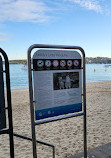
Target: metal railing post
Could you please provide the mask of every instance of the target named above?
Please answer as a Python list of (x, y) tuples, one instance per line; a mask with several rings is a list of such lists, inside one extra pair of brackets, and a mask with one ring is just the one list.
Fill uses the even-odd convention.
[[(8, 114), (9, 128), (8, 132), (9, 136), (10, 144), (10, 157), (13, 158), (14, 158), (14, 147), (13, 132), (13, 127), (12, 114), (12, 110), (11, 97), (10, 82), (9, 67), (9, 63), (8, 58), (5, 52), (0, 48), (0, 52), (3, 56), (5, 60), (5, 66), (6, 80), (6, 84), (7, 98), (8, 110)], [(7, 134), (7, 129), (6, 132)]]
[(36, 146), (36, 142), (35, 127), (35, 122), (34, 124), (35, 121), (34, 116), (34, 112), (33, 97), (33, 91), (32, 82), (32, 78), (31, 63), (31, 49), (29, 49), (28, 52), (28, 58), (27, 56), (28, 60), (28, 71), (29, 85), (29, 91), (30, 105), (31, 119), (31, 123), (32, 135), (32, 139), (33, 153), (33, 158), (37, 158)]

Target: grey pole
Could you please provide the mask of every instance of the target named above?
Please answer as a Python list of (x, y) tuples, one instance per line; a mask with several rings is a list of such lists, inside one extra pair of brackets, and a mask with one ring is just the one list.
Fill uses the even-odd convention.
[(83, 108), (84, 114), (83, 118), (84, 116), (83, 121), (84, 135), (84, 158), (87, 158), (87, 123), (86, 108), (86, 73), (85, 68), (86, 70), (85, 65), (85, 54), (83, 49), (82, 48), (80, 49), (83, 55)]
[[(12, 112), (12, 108), (11, 97), (10, 82), (9, 66), (9, 63), (7, 55), (4, 51), (4, 49), (3, 51), (0, 47), (0, 52), (3, 56), (5, 60), (5, 66), (6, 80), (6, 87), (7, 97), (8, 111), (8, 115), (9, 129), (4, 130), (3, 134), (9, 134), (10, 146), (10, 157), (13, 158), (14, 158), (14, 146), (13, 131), (13, 127)], [(1, 132), (2, 134), (2, 131)]]
[(35, 123), (34, 115), (35, 117), (34, 112), (33, 97), (33, 91), (32, 82), (32, 78), (31, 63), (31, 50), (29, 47), (28, 52), (28, 71), (29, 85), (29, 91), (30, 105), (31, 119), (31, 124), (32, 134), (32, 138), (33, 152), (33, 158), (37, 158), (36, 145), (36, 139), (35, 130), (35, 126), (34, 121)]
[(86, 109), (86, 81), (85, 68), (85, 58), (84, 56), (83, 62), (84, 66), (83, 73), (83, 82), (84, 86), (82, 87), (84, 87), (83, 91), (84, 89), (84, 94), (82, 95), (84, 95), (83, 99), (84, 113), (84, 157), (87, 158), (87, 122)]

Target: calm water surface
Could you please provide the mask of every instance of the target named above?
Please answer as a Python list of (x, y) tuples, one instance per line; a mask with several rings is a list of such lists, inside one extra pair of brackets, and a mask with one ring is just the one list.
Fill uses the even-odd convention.
[(28, 70), (24, 69), (23, 70), (23, 65), (21, 64), (10, 64), (10, 75), (11, 85), (11, 89), (21, 89), (28, 88)]
[[(111, 68), (109, 67), (105, 67), (105, 65), (103, 64), (87, 64), (86, 67), (86, 82), (91, 82), (102, 81), (106, 81), (111, 80)], [(23, 65), (19, 64), (21, 65), (17, 64), (10, 64), (10, 71), (11, 85), (11, 89), (21, 89), (28, 88), (28, 71), (26, 69), (22, 69), (23, 67)]]
[(107, 81), (111, 80), (111, 67), (105, 67), (108, 65), (104, 64), (87, 64), (86, 67), (86, 82), (90, 82), (103, 81)]

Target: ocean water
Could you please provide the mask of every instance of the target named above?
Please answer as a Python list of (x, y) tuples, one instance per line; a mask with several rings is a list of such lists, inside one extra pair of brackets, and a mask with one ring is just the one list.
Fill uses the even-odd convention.
[(27, 69), (23, 69), (23, 65), (21, 64), (11, 64), (9, 65), (10, 73), (10, 79), (11, 89), (23, 89), (28, 88), (28, 70)]
[[(86, 64), (86, 82), (90, 82), (103, 81), (107, 81), (111, 80), (111, 68), (109, 67), (105, 67), (105, 65), (103, 64)], [(28, 71), (27, 69), (23, 69), (23, 65), (19, 64), (10, 64), (10, 77), (11, 85), (11, 89), (21, 89), (28, 88)]]
[(111, 67), (106, 67), (109, 65), (105, 64), (86, 64), (86, 82), (90, 82), (103, 81), (110, 81), (111, 79)]

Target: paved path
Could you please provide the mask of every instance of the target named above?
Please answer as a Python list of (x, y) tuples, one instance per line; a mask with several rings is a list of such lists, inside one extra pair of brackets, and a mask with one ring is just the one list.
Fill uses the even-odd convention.
[[(104, 145), (88, 150), (88, 158), (111, 158), (111, 143), (109, 143)], [(83, 153), (84, 152), (80, 152), (82, 153), (76, 154), (72, 156), (66, 157), (69, 158), (84, 158)]]

